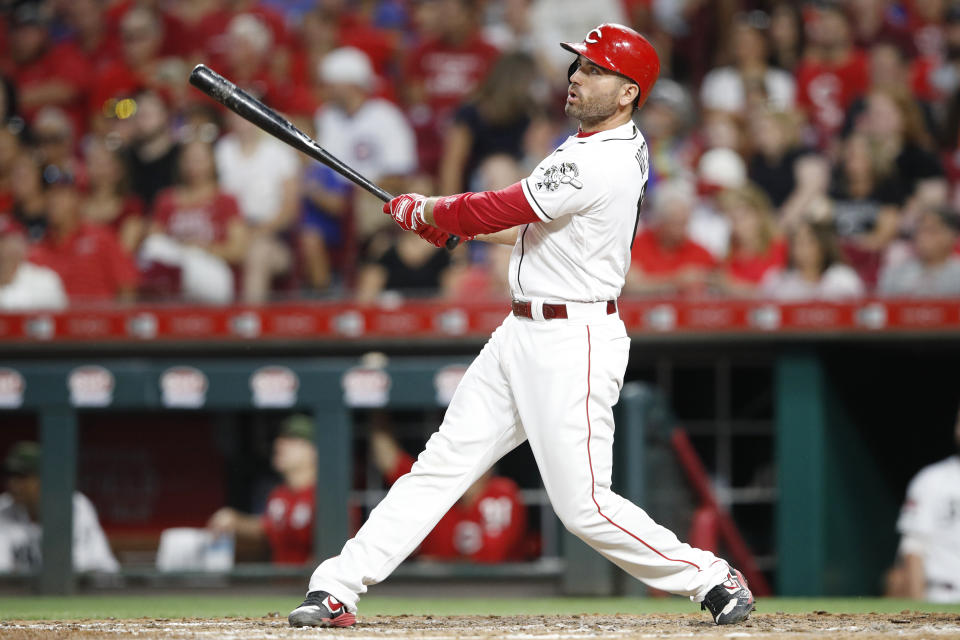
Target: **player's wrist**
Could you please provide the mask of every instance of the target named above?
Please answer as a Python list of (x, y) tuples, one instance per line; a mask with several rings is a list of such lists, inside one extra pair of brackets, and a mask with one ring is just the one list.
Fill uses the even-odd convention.
[(427, 197), (423, 203), (420, 212), (421, 221), (426, 225), (435, 226), (435, 220), (433, 216), (434, 205), (438, 199), (437, 197)]

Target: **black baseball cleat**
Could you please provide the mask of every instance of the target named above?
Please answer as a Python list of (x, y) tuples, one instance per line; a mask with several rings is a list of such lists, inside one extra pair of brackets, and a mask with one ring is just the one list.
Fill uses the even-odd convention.
[(747, 619), (754, 608), (754, 597), (748, 587), (747, 582), (740, 571), (731, 568), (725, 580), (711, 589), (706, 595), (700, 608), (709, 610), (714, 621), (718, 625), (723, 625), (739, 623)]
[(344, 604), (325, 591), (314, 591), (308, 593), (304, 602), (290, 613), (288, 619), (290, 626), (295, 627), (346, 627), (354, 625), (356, 621), (356, 616), (348, 611)]

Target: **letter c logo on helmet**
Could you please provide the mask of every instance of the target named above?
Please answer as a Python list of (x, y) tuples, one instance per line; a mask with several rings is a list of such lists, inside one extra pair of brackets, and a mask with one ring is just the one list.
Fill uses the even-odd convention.
[(659, 75), (660, 65), (658, 56), (652, 45), (641, 34), (623, 25), (612, 23), (606, 23), (598, 26), (589, 32), (582, 43), (560, 43), (563, 48), (575, 54), (583, 56), (596, 65), (623, 75), (638, 85), (640, 92), (637, 107), (642, 107)]

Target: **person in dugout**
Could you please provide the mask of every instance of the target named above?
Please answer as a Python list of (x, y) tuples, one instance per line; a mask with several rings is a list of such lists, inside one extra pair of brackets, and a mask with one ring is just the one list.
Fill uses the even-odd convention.
[(264, 513), (260, 515), (247, 514), (230, 507), (224, 507), (216, 511), (208, 521), (207, 528), (216, 535), (231, 534), (236, 538), (238, 545), (261, 547), (266, 543), (269, 547), (273, 564), (300, 565), (311, 561), (315, 510), (317, 455), (313, 437), (313, 419), (298, 413), (284, 420), (273, 446), (272, 467), (283, 477), (283, 483), (274, 488), (268, 496)]
[[(517, 484), (509, 478), (495, 475), (491, 469), (474, 482), (424, 539), (417, 554), (420, 559), (443, 561), (471, 561), (479, 563), (495, 563), (526, 560), (527, 556), (527, 513)], [(410, 470), (416, 460), (401, 447), (387, 425), (384, 414), (374, 414), (370, 437), (371, 459), (390, 487)]]

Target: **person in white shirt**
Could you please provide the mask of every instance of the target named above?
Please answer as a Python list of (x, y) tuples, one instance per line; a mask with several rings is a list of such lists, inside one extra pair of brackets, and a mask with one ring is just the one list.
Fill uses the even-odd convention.
[(27, 261), (27, 244), (24, 229), (10, 216), (0, 215), (0, 311), (58, 310), (67, 307), (68, 300), (60, 278), (57, 273), (48, 268), (33, 264)]
[(243, 217), (251, 229), (250, 242), (243, 266), (242, 297), (246, 304), (259, 304), (268, 300), (272, 279), (287, 273), (293, 266), (292, 251), (283, 236), (296, 221), (300, 203), (300, 161), (295, 151), (231, 111), (227, 116), (229, 132), (214, 145), (216, 166), (222, 190), (235, 197)]
[[(325, 88), (328, 101), (314, 114), (317, 139), (321, 146), (365, 177), (391, 191), (399, 187), (398, 180), (415, 172), (417, 168), (416, 138), (413, 129), (400, 109), (388, 100), (372, 96), (377, 79), (368, 56), (360, 50), (352, 47), (342, 47), (330, 52), (321, 60), (317, 73)], [(354, 192), (358, 233), (366, 235), (385, 224), (378, 199), (359, 189)]]
[(841, 300), (862, 297), (865, 293), (864, 283), (853, 269), (842, 262), (841, 252), (831, 223), (806, 220), (797, 225), (790, 238), (788, 264), (786, 268), (769, 271), (761, 282), (759, 293), (761, 297), (784, 301), (813, 300)]
[(766, 61), (766, 43), (763, 32), (756, 26), (743, 20), (735, 26), (732, 36), (733, 65), (718, 67), (707, 73), (701, 85), (700, 99), (704, 109), (724, 111), (744, 115), (751, 104), (761, 103), (767, 105), (774, 111), (787, 111), (794, 107), (795, 91), (795, 82), (791, 73), (770, 67)]
[(888, 595), (944, 603), (960, 603), (960, 410), (957, 412), (954, 435), (957, 453), (921, 469), (910, 482), (897, 524), (897, 530), (902, 535), (899, 550), (899, 565), (888, 574)]
[[(5, 459), (4, 470), (7, 476), (7, 492), (0, 495), (0, 573), (28, 573), (37, 571), (41, 564), (41, 545), (42, 529), (39, 518), (41, 488), (39, 475), (41, 451), (36, 442), (20, 441), (13, 446)], [(119, 567), (101, 527), (94, 506), (83, 494), (76, 492), (73, 496), (73, 569), (78, 572), (117, 573)]]

